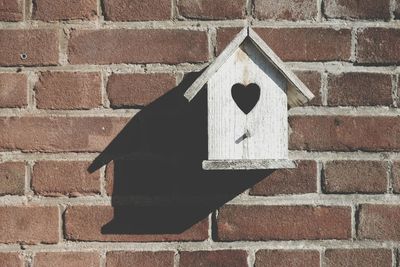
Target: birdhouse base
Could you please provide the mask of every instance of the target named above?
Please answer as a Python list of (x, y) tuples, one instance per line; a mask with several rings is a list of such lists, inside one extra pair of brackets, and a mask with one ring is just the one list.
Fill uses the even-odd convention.
[(272, 159), (270, 160), (206, 160), (202, 162), (202, 166), (204, 170), (241, 170), (262, 169), (283, 169), (296, 168), (294, 161), (283, 159), (278, 159), (276, 160)]

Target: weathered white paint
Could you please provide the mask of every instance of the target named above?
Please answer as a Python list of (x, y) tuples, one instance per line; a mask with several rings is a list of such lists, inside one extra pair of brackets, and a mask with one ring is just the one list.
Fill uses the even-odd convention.
[(290, 160), (207, 160), (202, 162), (202, 166), (204, 170), (240, 170), (261, 169), (269, 169), (296, 168), (296, 164)]
[[(247, 38), (240, 47), (234, 52), (208, 81), (207, 85), (208, 105), (208, 142), (209, 160), (268, 159), (288, 159), (288, 133), (287, 110), (287, 99), (286, 92), (287, 80), (275, 66), (263, 56), (259, 49)], [(260, 88), (260, 98), (257, 104), (249, 114), (244, 114), (235, 103), (231, 94), (231, 87), (237, 83), (247, 85), (255, 82)], [(246, 132), (250, 133), (249, 137), (237, 142)]]

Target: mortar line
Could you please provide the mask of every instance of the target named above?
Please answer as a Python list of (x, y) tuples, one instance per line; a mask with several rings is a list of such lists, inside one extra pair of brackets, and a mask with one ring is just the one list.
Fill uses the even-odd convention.
[(174, 257), (174, 267), (179, 267), (180, 261), (180, 252), (179, 250), (175, 250)]
[(322, 190), (323, 176), (324, 166), (322, 161), (317, 161), (317, 171), (316, 175), (317, 179), (317, 184), (316, 186), (318, 195), (323, 193)]
[(27, 196), (33, 196), (34, 194), (33, 190), (32, 189), (32, 182), (34, 163), (35, 165), (34, 161), (30, 160), (29, 160), (25, 162), (26, 166), (26, 170), (25, 185), (24, 195)]
[(397, 74), (391, 77), (392, 83), (392, 94), (393, 102), (393, 106), (397, 108), (399, 103), (398, 87), (399, 81), (399, 75)]
[(317, 20), (318, 22), (322, 22), (324, 17), (323, 15), (322, 4), (323, 6), (322, 1), (323, 0), (316, 0), (317, 8)]
[(397, 254), (398, 256), (398, 248), (393, 248), (391, 252), (392, 252), (392, 267), (398, 267), (398, 262), (397, 264), (398, 259)]
[(352, 62), (356, 62), (357, 60), (357, 43), (358, 29), (359, 28), (355, 27), (351, 29), (351, 44), (350, 61)]
[(395, 14), (394, 14), (396, 7), (396, 0), (390, 0), (389, 5), (390, 21), (394, 21), (395, 19)]
[(248, 256), (247, 257), (247, 261), (248, 267), (252, 267), (255, 266), (256, 256), (256, 250), (254, 249), (248, 249), (247, 252)]
[(100, 257), (100, 267), (106, 267), (106, 266), (107, 250), (105, 249), (101, 249), (103, 250), (99, 251)]
[(394, 181), (393, 172), (393, 164), (392, 160), (390, 160), (388, 161), (387, 172), (387, 193), (392, 194), (393, 194), (393, 179)]
[(324, 72), (322, 73), (321, 74), (321, 85), (320, 89), (321, 95), (321, 101), (323, 106), (327, 106), (328, 104), (329, 91), (328, 90), (328, 73)]
[(320, 262), (320, 267), (324, 267), (326, 266), (325, 261), (325, 257), (326, 249), (327, 248), (323, 247), (319, 250)]

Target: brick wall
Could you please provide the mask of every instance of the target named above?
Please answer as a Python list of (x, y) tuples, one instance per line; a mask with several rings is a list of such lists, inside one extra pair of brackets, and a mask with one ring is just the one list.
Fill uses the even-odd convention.
[[(0, 0), (0, 266), (330, 266), (399, 266), (400, 248), (400, 123), (399, 110), (400, 0), (280, 0), (12, 0)], [(269, 172), (203, 172), (197, 169), (206, 145), (199, 129), (204, 126), (203, 113), (180, 102), (187, 74), (199, 72), (211, 62), (242, 27), (250, 23), (259, 34), (314, 92), (316, 98), (306, 106), (290, 110), (290, 156), (298, 162), (298, 169)], [(194, 166), (182, 165), (183, 159), (193, 157)], [(140, 161), (144, 154), (152, 160)]]

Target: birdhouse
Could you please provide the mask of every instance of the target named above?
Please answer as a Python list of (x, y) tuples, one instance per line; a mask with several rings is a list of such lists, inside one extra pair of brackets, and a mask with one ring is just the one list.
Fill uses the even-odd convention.
[(207, 170), (220, 169), (269, 169), (294, 168), (296, 164), (288, 158), (288, 108), (299, 106), (306, 103), (314, 97), (312, 93), (259, 36), (250, 28), (244, 28), (232, 41), (226, 48), (204, 71), (185, 92), (185, 96), (190, 102), (202, 88), (207, 88), (208, 122), (208, 160), (203, 161), (203, 169)]

